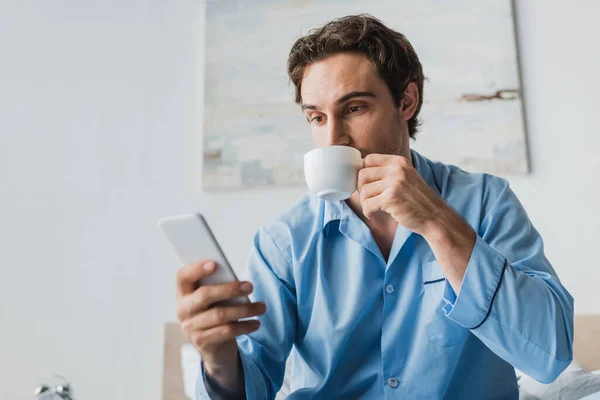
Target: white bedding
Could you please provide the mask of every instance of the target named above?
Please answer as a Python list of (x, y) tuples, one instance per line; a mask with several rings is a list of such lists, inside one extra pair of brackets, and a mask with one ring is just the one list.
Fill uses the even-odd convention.
[[(587, 396), (594, 394), (600, 395), (600, 371), (589, 372), (583, 369), (575, 360), (555, 381), (549, 384), (542, 384), (517, 370), (517, 375), (519, 378), (520, 400), (577, 400), (585, 398), (588, 400)], [(600, 400), (600, 396), (596, 398)], [(597, 397), (588, 399), (591, 400)]]
[(187, 343), (181, 347), (181, 365), (184, 384), (184, 391), (187, 398), (191, 400), (195, 400), (195, 393), (196, 383), (200, 369), (200, 354), (191, 344)]

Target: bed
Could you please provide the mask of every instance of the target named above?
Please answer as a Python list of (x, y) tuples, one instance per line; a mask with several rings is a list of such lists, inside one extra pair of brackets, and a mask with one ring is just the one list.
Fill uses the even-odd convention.
[[(164, 350), (163, 389), (162, 400), (188, 400), (184, 386), (184, 373), (182, 365), (190, 361), (185, 359), (185, 351), (182, 359), (182, 346), (190, 346), (177, 323), (165, 323)], [(575, 319), (575, 328), (574, 349), (575, 359), (581, 366), (583, 370), (592, 371), (600, 370), (600, 315), (577, 315)], [(522, 399), (535, 399), (540, 398), (531, 394), (530, 397), (522, 396)], [(563, 373), (565, 382), (569, 378)], [(541, 386), (538, 390), (544, 390)]]

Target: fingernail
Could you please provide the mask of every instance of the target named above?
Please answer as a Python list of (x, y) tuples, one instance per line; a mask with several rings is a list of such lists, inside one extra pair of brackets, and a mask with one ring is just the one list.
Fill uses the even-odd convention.
[(241, 291), (245, 293), (250, 293), (252, 290), (252, 285), (248, 282), (243, 282), (240, 286)]
[(209, 262), (205, 264), (204, 265), (204, 270), (208, 272), (212, 271), (214, 269), (215, 265), (215, 263), (213, 262)]

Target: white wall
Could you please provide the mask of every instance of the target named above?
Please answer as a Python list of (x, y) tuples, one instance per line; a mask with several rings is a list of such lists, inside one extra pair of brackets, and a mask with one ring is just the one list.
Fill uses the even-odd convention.
[(600, 80), (600, 55), (597, 50), (600, 28), (595, 22), (600, 16), (600, 3), (596, 0), (578, 0), (570, 2), (534, 0), (518, 0), (517, 13), (522, 73), (532, 171), (530, 176), (511, 179), (512, 185), (527, 209), (532, 220), (545, 239), (546, 252), (564, 284), (575, 297), (575, 310), (579, 313), (600, 313), (600, 271), (597, 252), (600, 240), (600, 131), (598, 127)]
[[(204, 8), (201, 1), (164, 2), (155, 0), (87, 1), (64, 0), (23, 2), (0, 0), (0, 399), (30, 400), (35, 385), (58, 372), (72, 379), (79, 399), (160, 399), (161, 384), (163, 321), (175, 320), (174, 277), (178, 264), (154, 223), (159, 216), (198, 210), (205, 213), (235, 267), (242, 271), (253, 232), (262, 223), (280, 213), (305, 192), (300, 188), (207, 194), (200, 189)], [(533, 173), (525, 178), (512, 178), (513, 185), (546, 240), (547, 252), (565, 284), (575, 296), (577, 312), (599, 312), (597, 250), (600, 237), (600, 191), (598, 183), (600, 137), (594, 119), (598, 114), (600, 57), (596, 51), (600, 28), (596, 24), (600, 9), (596, 0), (566, 2), (518, 1), (520, 37)]]

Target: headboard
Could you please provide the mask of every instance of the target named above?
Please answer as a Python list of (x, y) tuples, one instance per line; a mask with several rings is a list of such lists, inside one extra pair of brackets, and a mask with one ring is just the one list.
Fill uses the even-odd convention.
[(181, 366), (181, 346), (188, 342), (183, 333), (178, 323), (166, 323), (165, 328), (164, 357), (163, 372), (163, 391), (162, 400), (190, 400), (185, 396), (183, 378), (183, 372)]
[(574, 324), (575, 335), (574, 338), (574, 358), (587, 370), (591, 371), (600, 370), (600, 315), (579, 315), (575, 317)]
[[(183, 379), (183, 375), (181, 367), (181, 346), (187, 342), (178, 323), (166, 323), (165, 328), (164, 359), (163, 386), (163, 395), (162, 400), (188, 400), (184, 394)], [(577, 315), (574, 324), (575, 325), (574, 350), (575, 358), (584, 368), (591, 371), (596, 370), (600, 370), (600, 315)]]

